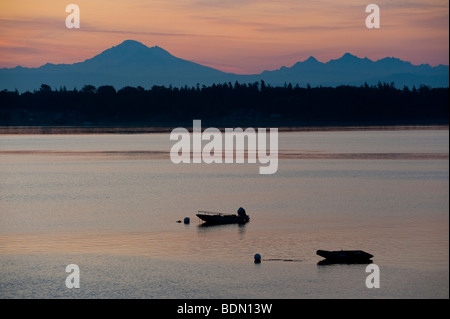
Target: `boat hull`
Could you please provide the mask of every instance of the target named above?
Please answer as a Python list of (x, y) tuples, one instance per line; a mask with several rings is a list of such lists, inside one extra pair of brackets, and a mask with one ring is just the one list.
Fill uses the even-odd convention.
[(196, 214), (198, 217), (206, 223), (211, 224), (233, 224), (237, 223), (240, 224), (244, 224), (248, 222), (250, 218), (248, 216), (242, 217), (244, 216), (235, 215), (213, 214), (200, 214), (202, 213)]
[(343, 263), (351, 264), (354, 263), (363, 263), (363, 264), (372, 262), (371, 258), (374, 256), (364, 251), (358, 250), (351, 250), (343, 251), (345, 250), (337, 251), (331, 251), (319, 250), (315, 253), (320, 256), (325, 258), (325, 260), (321, 261), (320, 264)]

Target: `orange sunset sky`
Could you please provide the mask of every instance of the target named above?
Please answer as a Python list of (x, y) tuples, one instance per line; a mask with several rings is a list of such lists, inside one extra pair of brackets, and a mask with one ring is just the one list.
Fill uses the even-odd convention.
[[(433, 66), (440, 64), (449, 64), (449, 0), (411, 0), (403, 1), (381, 0), (368, 2), (353, 0), (334, 1), (324, 0), (127, 0), (0, 0), (0, 67), (14, 67), (18, 65), (29, 67), (37, 67), (47, 63), (71, 63), (83, 61), (127, 39), (137, 40), (150, 47), (158, 45), (178, 57), (229, 72), (240, 73), (256, 73), (288, 66), (312, 56), (323, 62), (341, 57), (345, 52), (375, 60), (393, 56), (418, 64), (428, 63)], [(371, 3), (378, 4), (381, 12), (381, 29), (366, 29), (365, 22), (367, 15), (364, 8)], [(65, 27), (66, 6), (73, 3), (80, 7), (81, 29), (69, 29)]]

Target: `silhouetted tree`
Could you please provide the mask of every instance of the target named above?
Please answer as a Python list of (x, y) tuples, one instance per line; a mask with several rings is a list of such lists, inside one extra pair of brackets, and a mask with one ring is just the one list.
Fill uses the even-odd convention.
[(107, 85), (96, 87), (92, 85), (86, 85), (79, 91), (75, 88), (69, 92), (65, 87), (54, 91), (48, 84), (42, 84), (39, 90), (34, 92), (0, 91), (0, 125), (27, 125), (31, 116), (36, 124), (54, 124), (52, 119), (66, 119), (71, 125), (86, 122), (117, 124), (150, 123), (189, 123), (192, 119), (197, 118), (213, 123), (229, 123), (234, 126), (245, 125), (263, 125), (267, 122), (271, 125), (306, 125), (381, 124), (448, 123), (449, 89), (425, 87), (396, 89), (393, 83), (379, 83), (370, 87), (367, 83), (359, 87), (350, 86), (328, 87), (301, 87), (297, 84), (293, 87), (291, 83), (287, 83), (283, 86), (273, 87), (261, 81), (252, 83), (216, 83), (210, 86), (178, 87), (153, 86), (149, 89), (128, 86), (117, 90), (112, 86)]

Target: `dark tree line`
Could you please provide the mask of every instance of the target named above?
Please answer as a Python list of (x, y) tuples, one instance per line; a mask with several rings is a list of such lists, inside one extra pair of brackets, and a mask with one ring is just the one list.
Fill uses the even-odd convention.
[(380, 83), (375, 86), (364, 85), (360, 87), (351, 86), (329, 87), (301, 87), (287, 84), (282, 87), (270, 87), (262, 81), (248, 84), (232, 83), (216, 84), (209, 86), (184, 87), (180, 88), (157, 86), (147, 89), (140, 87), (127, 87), (117, 90), (111, 86), (101, 86), (97, 88), (91, 85), (86, 85), (81, 89), (68, 90), (64, 87), (55, 90), (43, 83), (35, 92), (0, 91), (0, 125), (155, 125), (192, 123), (192, 119), (200, 119), (216, 126), (227, 123), (252, 126), (268, 123), (278, 125), (334, 125), (424, 124), (448, 124), (449, 114), (449, 88), (430, 88), (425, 86), (399, 89), (392, 84)]

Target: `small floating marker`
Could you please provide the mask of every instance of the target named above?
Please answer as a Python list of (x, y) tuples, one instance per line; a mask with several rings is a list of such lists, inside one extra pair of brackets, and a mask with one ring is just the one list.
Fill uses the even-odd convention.
[(181, 220), (178, 220), (175, 222), (180, 223), (181, 223)]
[(259, 254), (255, 254), (254, 257), (254, 262), (256, 263), (260, 263), (261, 261), (261, 255)]
[(189, 224), (190, 222), (190, 218), (189, 217), (185, 217), (184, 220), (184, 224)]

